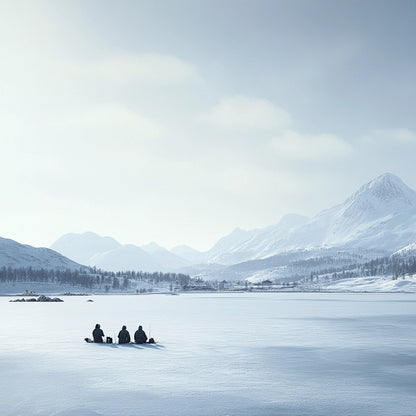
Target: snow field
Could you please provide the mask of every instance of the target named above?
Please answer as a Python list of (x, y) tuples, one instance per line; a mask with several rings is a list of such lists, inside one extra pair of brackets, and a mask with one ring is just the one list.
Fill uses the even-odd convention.
[[(63, 297), (64, 303), (11, 303), (8, 297), (0, 297), (0, 311), (2, 319), (0, 363), (2, 374), (0, 385), (0, 402), (5, 416), (30, 415), (55, 416), (165, 415), (334, 415), (412, 415), (416, 407), (414, 388), (416, 384), (416, 332), (414, 328), (416, 313), (416, 294), (349, 294), (303, 293), (253, 294), (133, 295), (81, 297)], [(96, 323), (100, 323), (106, 335), (115, 338), (122, 325), (126, 325), (132, 336), (139, 324), (159, 342), (155, 345), (102, 345), (85, 343)]]

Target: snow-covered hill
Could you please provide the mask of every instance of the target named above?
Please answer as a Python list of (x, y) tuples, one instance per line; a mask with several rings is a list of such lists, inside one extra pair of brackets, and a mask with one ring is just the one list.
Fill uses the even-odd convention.
[(106, 252), (96, 254), (90, 258), (88, 264), (92, 266), (95, 266), (104, 270), (113, 271), (131, 270), (154, 271), (158, 271), (161, 267), (155, 259), (139, 247), (128, 244)]
[(155, 258), (158, 263), (165, 267), (176, 269), (183, 267), (188, 266), (191, 262), (180, 256), (153, 242), (149, 244), (141, 246), (141, 248), (149, 254), (154, 258)]
[(65, 234), (52, 244), (50, 248), (79, 263), (89, 265), (90, 258), (95, 255), (119, 248), (121, 244), (111, 237), (102, 237), (92, 232), (84, 232), (86, 233), (79, 234), (73, 233)]
[(171, 249), (170, 251), (174, 254), (186, 260), (188, 263), (193, 264), (198, 264), (204, 262), (206, 258), (205, 254), (186, 245), (180, 245)]
[(394, 256), (411, 257), (410, 256), (416, 257), (416, 242), (414, 242), (393, 253), (393, 257)]
[(91, 232), (79, 234), (72, 233), (64, 235), (54, 243), (51, 247), (62, 254), (75, 260), (82, 261), (85, 265), (93, 266), (110, 271), (133, 270), (138, 270), (151, 272), (158, 271), (169, 272), (187, 266), (189, 262), (158, 245), (153, 243), (140, 247), (130, 244), (122, 245), (114, 239), (110, 237), (103, 237)]
[(64, 270), (69, 269), (73, 270), (78, 269), (82, 266), (51, 249), (45, 248), (36, 248), (29, 245), (21, 244), (13, 240), (0, 237), (0, 267), (20, 268), (45, 269), (55, 269)]
[(319, 282), (315, 284), (301, 286), (298, 290), (330, 291), (335, 292), (397, 292), (416, 293), (416, 276), (409, 276), (395, 280), (382, 276), (375, 276), (373, 277), (364, 277), (324, 282)]

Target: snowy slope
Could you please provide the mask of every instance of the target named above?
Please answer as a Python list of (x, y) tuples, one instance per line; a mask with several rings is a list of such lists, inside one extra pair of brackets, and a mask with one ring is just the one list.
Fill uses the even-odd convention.
[(411, 256), (416, 256), (416, 242), (412, 243), (410, 243), (410, 244), (397, 251), (392, 255), (396, 256), (404, 256), (402, 257)]
[(194, 264), (203, 263), (201, 262), (205, 261), (206, 256), (205, 254), (186, 245), (180, 245), (171, 249), (170, 252), (188, 261), (189, 263)]
[(113, 271), (132, 270), (139, 271), (137, 270), (153, 272), (161, 270), (161, 266), (154, 258), (139, 247), (128, 244), (109, 251), (104, 253), (98, 253), (90, 258), (88, 264), (91, 266), (95, 266), (104, 270)]
[(276, 225), (260, 229), (251, 230), (247, 231), (237, 228), (229, 235), (220, 239), (213, 248), (206, 253), (207, 258), (209, 262), (229, 265), (253, 259), (266, 257), (284, 250), (287, 238), (293, 229), (295, 229), (306, 222), (308, 218), (300, 215), (292, 214), (288, 214), (282, 218), (280, 222)]
[(82, 234), (66, 234), (56, 241), (52, 246), (55, 250), (68, 257), (80, 261), (84, 264), (111, 271), (131, 270), (154, 271), (171, 271), (189, 265), (189, 262), (154, 243), (139, 247), (131, 244), (123, 245), (110, 237), (103, 237), (91, 232), (87, 232)]
[(121, 244), (111, 237), (102, 237), (92, 232), (84, 232), (86, 233), (79, 234), (73, 233), (65, 234), (52, 244), (51, 249), (52, 249), (73, 260), (82, 264), (88, 264), (91, 257), (99, 253), (102, 253), (121, 247)]
[(175, 269), (187, 266), (191, 264), (191, 262), (177, 255), (153, 242), (153, 243), (148, 244), (141, 247), (144, 251), (151, 255), (157, 262), (165, 268)]
[(416, 240), (416, 192), (405, 185), (397, 176), (387, 173), (360, 188), (356, 193), (346, 200), (334, 214), (331, 220), (331, 224), (323, 244), (328, 245), (336, 245), (347, 244), (356, 246), (362, 243), (366, 248), (381, 247), (394, 251)]
[(310, 220), (300, 216), (294, 221), (282, 221), (277, 225), (258, 230), (247, 231), (245, 235), (241, 235), (242, 239), (246, 236), (245, 241), (235, 243), (231, 235), (221, 240), (224, 242), (232, 241), (228, 245), (222, 244), (223, 251), (211, 250), (209, 260), (230, 264), (235, 263), (235, 259), (242, 261), (272, 256), (287, 251), (335, 247), (344, 247), (368, 250), (384, 250), (389, 254), (411, 243), (416, 241), (416, 192), (404, 184), (397, 176), (387, 173), (363, 186), (343, 203), (321, 212)]
[(31, 267), (34, 269), (59, 269), (63, 270), (68, 269), (77, 269), (83, 266), (48, 248), (37, 248), (27, 245), (21, 244), (13, 240), (0, 237), (0, 267), (23, 268)]
[[(416, 293), (416, 276), (409, 276), (395, 280), (384, 276), (375, 276), (373, 277), (363, 277), (339, 280), (340, 281), (321, 282), (315, 285), (311, 285), (310, 290), (324, 290), (340, 292), (395, 292)], [(301, 289), (307, 289), (306, 286)]]
[(253, 251), (253, 247), (248, 247), (248, 249), (244, 251), (244, 243), (249, 240), (258, 233), (259, 230), (254, 230), (248, 231), (237, 228), (228, 235), (220, 239), (206, 254), (206, 260), (210, 263), (214, 263), (231, 264), (240, 262), (252, 257), (255, 253)]

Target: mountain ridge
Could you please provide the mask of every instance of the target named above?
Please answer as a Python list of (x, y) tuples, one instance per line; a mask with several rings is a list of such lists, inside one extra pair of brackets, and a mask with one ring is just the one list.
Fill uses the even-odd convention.
[[(233, 264), (233, 260), (239, 253), (241, 261), (246, 261), (273, 256), (286, 251), (332, 247), (344, 247), (369, 249), (376, 249), (380, 248), (393, 252), (410, 243), (416, 241), (416, 231), (414, 225), (416, 221), (416, 192), (403, 183), (401, 179), (390, 173), (386, 173), (364, 185), (342, 203), (321, 211), (310, 219), (303, 218), (303, 222), (291, 227), (283, 227), (281, 223), (254, 231), (250, 237), (238, 246), (232, 245), (224, 248), (220, 258), (225, 265)], [(220, 260), (215, 252), (210, 261)]]
[(0, 237), (0, 267), (21, 268), (31, 267), (33, 269), (45, 269), (64, 270), (68, 269), (73, 270), (84, 267), (82, 265), (67, 258), (61, 254), (51, 249), (42, 247), (39, 248), (24, 244), (19, 243), (11, 239)]
[(211, 269), (219, 276), (219, 270), (226, 270), (230, 265), (239, 270), (245, 267), (235, 265), (244, 264), (252, 270), (251, 261), (266, 260), (254, 263), (260, 267), (277, 264), (281, 267), (280, 260), (267, 260), (279, 255), (283, 260), (286, 253), (297, 253), (286, 258), (305, 258), (312, 255), (318, 256), (322, 253), (353, 252), (365, 252), (368, 258), (372, 258), (372, 254), (389, 255), (416, 242), (416, 191), (410, 188), (398, 177), (390, 173), (386, 173), (365, 184), (339, 204), (321, 211), (316, 215), (310, 218), (295, 214), (287, 214), (277, 224), (252, 230), (235, 229), (229, 234), (223, 237), (207, 252), (199, 252), (187, 246), (178, 246), (170, 251), (153, 242), (144, 246), (122, 245), (111, 237), (103, 237), (91, 232), (80, 234), (71, 233), (63, 236), (51, 246), (67, 257), (72, 256), (71, 260), (86, 260), (78, 263), (110, 270), (176, 271), (191, 270), (197, 275), (199, 270), (203, 270), (207, 275)]
[(103, 237), (90, 231), (83, 233), (72, 233), (66, 234), (56, 241), (51, 247), (67, 257), (78, 260), (82, 260), (85, 265), (115, 272), (123, 270), (140, 270), (149, 272), (160, 271), (165, 272), (175, 270), (182, 267), (188, 266), (190, 263), (186, 260), (153, 242), (140, 247), (132, 244), (122, 244), (111, 237)]

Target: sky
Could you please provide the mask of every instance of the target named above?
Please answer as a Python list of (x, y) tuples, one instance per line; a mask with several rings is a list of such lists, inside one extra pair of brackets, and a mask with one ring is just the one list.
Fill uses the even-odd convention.
[(278, 223), (285, 214), (296, 213), (310, 217), (345, 200), (362, 185), (389, 171), (416, 190), (416, 116), (416, 1), (369, 0), (229, 0), (77, 1), (0, 1), (0, 172), (1, 176), (0, 235), (26, 244), (48, 247), (63, 234), (90, 231), (138, 246), (153, 241), (168, 248), (183, 244), (205, 251), (235, 228), (253, 229)]

